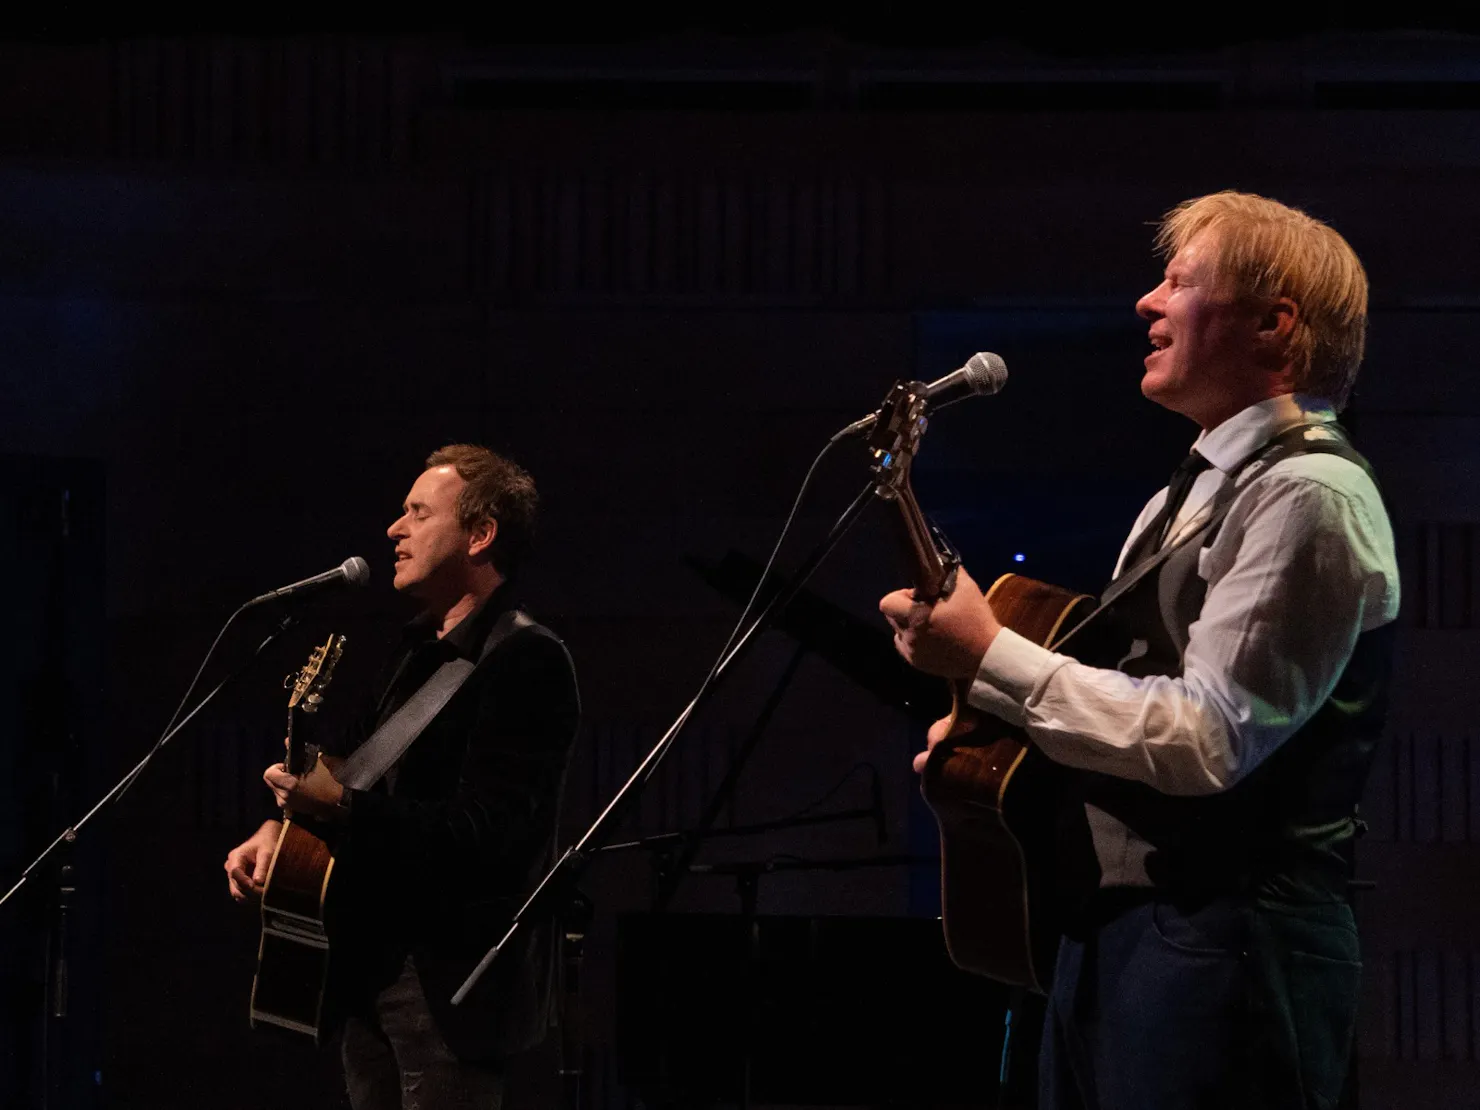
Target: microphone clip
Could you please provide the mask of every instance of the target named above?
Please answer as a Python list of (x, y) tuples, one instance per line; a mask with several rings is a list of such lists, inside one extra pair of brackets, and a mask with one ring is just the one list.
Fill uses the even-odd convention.
[(977, 352), (960, 368), (930, 383), (915, 381), (897, 383), (878, 413), (853, 422), (834, 435), (831, 442), (872, 433), (891, 410), (899, 390), (903, 389), (918, 397), (926, 408), (939, 408), (973, 396), (991, 395), (1001, 390), (1007, 379), (1007, 368), (1001, 357), (991, 352)]
[(878, 495), (886, 499), (895, 499), (907, 481), (910, 467), (928, 425), (926, 386), (918, 381), (896, 382), (871, 422), (868, 432), (868, 444)]
[(893, 408), (897, 393), (902, 389), (908, 389), (922, 397), (926, 396), (926, 385), (922, 382), (912, 382), (898, 381), (891, 389), (878, 411), (853, 422), (842, 429), (833, 437), (834, 441), (850, 438), (870, 437), (872, 446), (872, 435), (881, 422), (887, 420)]

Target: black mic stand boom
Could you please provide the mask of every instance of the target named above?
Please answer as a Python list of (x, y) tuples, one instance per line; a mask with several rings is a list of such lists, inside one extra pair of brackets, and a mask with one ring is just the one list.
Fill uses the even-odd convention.
[[(53, 859), (75, 843), (81, 830), (106, 807), (117, 800), (141, 774), (160, 749), (176, 736), (223, 689), (243, 674), (251, 663), (284, 632), (297, 621), (292, 615), (279, 618), (278, 626), (256, 647), (250, 658), (210, 690), (190, 711), (159, 738), (142, 760), (130, 770), (79, 820), (62, 831), (50, 845), (27, 867), (13, 886), (0, 897), (0, 906), (4, 905)], [(65, 984), (65, 968), (55, 977)]]
[(452, 997), (453, 1004), (461, 1004), (506, 945), (516, 936), (525, 922), (553, 909), (552, 903), (563, 897), (579, 879), (594, 853), (601, 849), (637, 795), (640, 787), (651, 777), (696, 709), (702, 705), (735, 661), (751, 643), (756, 633), (767, 626), (772, 615), (785, 607), (872, 501), (878, 484), (871, 480), (859, 493), (785, 587), (767, 602), (757, 617), (719, 661), (696, 695), (655, 745), (585, 833), (565, 852), (535, 887), (514, 916), (504, 935), (491, 947)]

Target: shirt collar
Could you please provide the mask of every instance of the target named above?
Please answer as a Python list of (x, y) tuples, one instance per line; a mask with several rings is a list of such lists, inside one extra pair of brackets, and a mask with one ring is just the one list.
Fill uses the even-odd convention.
[(1254, 453), (1286, 429), (1301, 423), (1328, 423), (1336, 421), (1336, 414), (1328, 401), (1311, 395), (1291, 393), (1269, 398), (1248, 407), (1211, 430), (1200, 434), (1193, 448), (1223, 473), (1230, 473)]
[[(476, 662), (493, 620), (514, 605), (507, 586), (501, 586), (465, 617), (437, 642), (444, 645), (458, 656)], [(424, 611), (411, 621), (406, 630), (407, 638), (413, 640), (436, 640), (437, 621)]]

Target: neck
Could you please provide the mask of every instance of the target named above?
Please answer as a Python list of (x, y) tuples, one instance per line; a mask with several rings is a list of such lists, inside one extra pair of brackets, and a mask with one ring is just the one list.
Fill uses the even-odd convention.
[(505, 578), (491, 567), (483, 567), (484, 573), (479, 573), (460, 591), (454, 594), (444, 603), (435, 603), (428, 606), (428, 611), (438, 623), (437, 638), (442, 638), (484, 603), (504, 583)]
[(1267, 388), (1248, 392), (1245, 396), (1221, 398), (1221, 403), (1199, 412), (1186, 414), (1201, 426), (1206, 432), (1210, 432), (1227, 420), (1253, 405), (1276, 397), (1294, 392), (1293, 387), (1286, 381), (1270, 382)]

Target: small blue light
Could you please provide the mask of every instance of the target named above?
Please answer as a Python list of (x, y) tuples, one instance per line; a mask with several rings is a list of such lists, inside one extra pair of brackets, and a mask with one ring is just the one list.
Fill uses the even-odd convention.
[(883, 458), (882, 465), (884, 468), (888, 468), (892, 462), (892, 453), (885, 453)]
[(101, 1086), (103, 1081), (102, 1070), (95, 1070), (93, 1078), (95, 1086)]
[(1013, 556), (1013, 561), (1017, 563), (1021, 563), (1025, 561), (1025, 555), (1021, 553), (1018, 553)]

